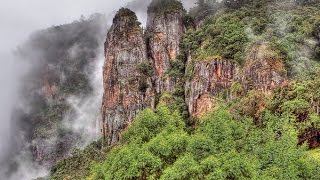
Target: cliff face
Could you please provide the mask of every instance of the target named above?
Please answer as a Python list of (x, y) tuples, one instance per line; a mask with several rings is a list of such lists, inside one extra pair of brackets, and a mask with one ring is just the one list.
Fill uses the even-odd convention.
[[(147, 107), (155, 107), (155, 97), (166, 91), (173, 92), (175, 87), (175, 81), (167, 74), (171, 67), (171, 62), (175, 60), (180, 50), (179, 46), (181, 39), (185, 32), (185, 28), (183, 22), (184, 10), (181, 4), (173, 2), (168, 10), (165, 5), (157, 4), (158, 1), (153, 1), (149, 7), (148, 14), (147, 28), (144, 35), (135, 14), (130, 9), (122, 9), (117, 13), (112, 26), (108, 33), (105, 45), (104, 86), (104, 92), (102, 112), (103, 120), (103, 134), (108, 140), (109, 144), (113, 144), (120, 140), (120, 134), (133, 120), (139, 111)], [(225, 59), (195, 60), (190, 56), (187, 65), (187, 71), (191, 70), (189, 77), (185, 84), (185, 100), (190, 115), (194, 117), (200, 117), (215, 107), (217, 96), (220, 95), (230, 99), (234, 96), (231, 90), (232, 85), (238, 85), (242, 92), (247, 92), (253, 89), (268, 93), (275, 88), (281, 86), (286, 83), (286, 77), (284, 69), (284, 65), (274, 52), (270, 50), (267, 42), (258, 42), (252, 46), (252, 50), (248, 54), (244, 65), (239, 65), (233, 61)]]
[(276, 55), (269, 48), (267, 42), (259, 42), (253, 46), (247, 60), (243, 70), (242, 79), (242, 83), (246, 92), (253, 89), (262, 91), (266, 93), (286, 83), (286, 74), (284, 66), (281, 59), (276, 58)]
[[(144, 35), (135, 15), (133, 12), (127, 9), (121, 9), (116, 16), (107, 37), (105, 45), (104, 86), (105, 93), (104, 94), (102, 111), (103, 121), (103, 134), (108, 140), (109, 144), (114, 144), (119, 140), (121, 131), (127, 127), (135, 117), (137, 113), (147, 107), (155, 107), (155, 94), (160, 94), (166, 91), (173, 91), (176, 83), (166, 74), (171, 68), (170, 61), (174, 61), (180, 51), (179, 44), (185, 30), (183, 24), (183, 8), (182, 7), (171, 11), (148, 11), (148, 18), (146, 34)], [(269, 50), (267, 43), (260, 42), (253, 46), (242, 68), (234, 62), (226, 59), (196, 60), (196, 61), (189, 59), (187, 66), (191, 67), (192, 73), (185, 85), (185, 99), (190, 115), (194, 117), (200, 117), (215, 107), (216, 98), (219, 94), (225, 96), (230, 99), (232, 98), (231, 87), (234, 83), (238, 83), (245, 92), (255, 89), (267, 93), (271, 90), (284, 84), (286, 81), (285, 73), (283, 72), (284, 66), (280, 60)], [(148, 68), (141, 71), (141, 64)], [(143, 72), (153, 70), (153, 74)]]
[[(148, 11), (147, 30), (146, 34), (147, 36), (147, 42), (148, 52), (149, 58), (153, 61), (155, 72), (155, 87), (157, 94), (165, 91), (169, 91), (173, 90), (174, 82), (170, 78), (166, 77), (166, 73), (170, 68), (170, 61), (175, 60), (180, 50), (179, 45), (181, 38), (185, 31), (183, 23), (184, 10), (182, 4), (170, 11), (164, 10), (153, 10), (150, 6)], [(162, 6), (161, 4), (157, 4), (154, 6)], [(167, 7), (163, 7), (164, 9)]]
[(284, 69), (284, 65), (281, 60), (282, 59), (277, 58), (273, 51), (269, 50), (267, 43), (257, 43), (252, 48), (247, 58), (243, 67), (241, 68), (231, 61), (223, 59), (215, 59), (208, 61), (195, 61), (197, 62), (188, 61), (188, 66), (192, 66), (192, 74), (190, 79), (186, 83), (186, 103), (187, 103), (190, 115), (194, 117), (200, 117), (215, 107), (215, 100), (217, 96), (220, 93), (230, 99), (233, 95), (230, 89), (233, 84), (237, 82), (240, 86), (240, 89), (246, 92), (253, 90), (258, 90), (268, 94), (274, 89), (287, 83), (286, 76)]
[(167, 1), (176, 5), (173, 10), (163, 9), (159, 9), (158, 1), (154, 1), (149, 7), (148, 14), (147, 28), (145, 34), (140, 26), (135, 13), (128, 9), (121, 9), (114, 18), (113, 24), (107, 35), (107, 39), (105, 45), (105, 63), (103, 72), (104, 82), (104, 91), (102, 111), (103, 125), (102, 131), (105, 138), (107, 138), (109, 144), (111, 145), (119, 141), (121, 132), (130, 124), (137, 114), (140, 111), (147, 107), (155, 107), (155, 94), (160, 94), (165, 91), (172, 91), (176, 83), (165, 74), (171, 69), (170, 61), (175, 59), (179, 53), (179, 45), (181, 38), (185, 31), (183, 23), (184, 11), (182, 4), (177, 1)]
[(189, 112), (193, 117), (200, 117), (213, 108), (215, 103), (215, 96), (216, 96), (223, 91), (231, 87), (232, 83), (235, 81), (237, 69), (235, 64), (228, 60), (222, 59), (214, 59), (209, 61), (195, 62), (193, 69), (193, 74), (190, 80), (186, 81), (186, 101), (188, 106)]
[(151, 78), (146, 76), (139, 68), (139, 65), (148, 63), (146, 52), (146, 46), (144, 42), (143, 32), (135, 14), (130, 9), (121, 9), (114, 18), (113, 24), (107, 35), (107, 39), (105, 45), (105, 61), (103, 74), (104, 84), (104, 92), (102, 112), (103, 120), (103, 134), (108, 140), (108, 144), (113, 144), (119, 140), (120, 132), (130, 124), (138, 112), (148, 106), (152, 106), (153, 100), (153, 96)]

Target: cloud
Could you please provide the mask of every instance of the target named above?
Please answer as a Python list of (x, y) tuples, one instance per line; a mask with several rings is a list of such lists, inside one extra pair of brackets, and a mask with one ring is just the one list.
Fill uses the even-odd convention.
[[(24, 135), (17, 131), (17, 122), (12, 121), (12, 116), (13, 105), (23, 104), (18, 96), (19, 83), (22, 77), (33, 66), (38, 64), (28, 63), (25, 59), (14, 56), (14, 52), (19, 44), (26, 41), (31, 33), (39, 29), (43, 29), (53, 26), (72, 22), (80, 18), (81, 15), (89, 16), (89, 15), (97, 12), (109, 14), (128, 2), (128, 0), (118, 1), (120, 0), (82, 0), (78, 1), (70, 0), (31, 0), (27, 1), (15, 0), (5, 0), (0, 2), (0, 14), (1, 30), (0, 37), (1, 41), (0, 46), (0, 84), (1, 82), (0, 94), (0, 164), (8, 165), (8, 159), (16, 155), (15, 149), (23, 143), (22, 138)], [(27, 175), (42, 175), (45, 171), (41, 168), (30, 168), (35, 166), (27, 152), (29, 151), (25, 151), (14, 158), (21, 162), (17, 168), (21, 168), (19, 172), (23, 174), (29, 172)], [(2, 176), (5, 170), (1, 167), (0, 179), (4, 179)], [(16, 174), (21, 179), (29, 179), (31, 178)], [(29, 168), (38, 170), (32, 172)]]
[[(0, 37), (1, 41), (0, 46), (0, 82), (1, 84), (0, 95), (0, 163), (6, 164), (9, 157), (14, 156), (16, 152), (12, 150), (17, 148), (23, 141), (24, 134), (17, 132), (17, 122), (12, 122), (12, 114), (13, 106), (18, 104), (23, 105), (22, 99), (19, 99), (18, 90), (21, 84), (19, 84), (21, 79), (33, 66), (37, 66), (38, 61), (29, 62), (22, 58), (17, 59), (13, 54), (19, 44), (26, 41), (31, 33), (39, 29), (43, 29), (57, 25), (69, 23), (80, 18), (81, 15), (88, 16), (95, 13), (102, 13), (110, 16), (107, 18), (112, 19), (115, 12), (122, 6), (127, 6), (135, 11), (142, 22), (146, 22), (146, 10), (151, 0), (136, 0), (132, 2), (129, 0), (82, 0), (78, 1), (70, 0), (30, 0), (26, 1), (16, 0), (4, 0), (0, 2), (0, 14), (1, 30)], [(68, 97), (68, 102), (72, 109), (72, 113), (67, 114), (64, 119), (65, 126), (74, 131), (84, 130), (86, 137), (80, 146), (81, 148), (97, 137), (95, 133), (97, 125), (89, 125), (88, 119), (93, 119), (98, 118), (101, 102), (103, 88), (102, 87), (102, 65), (104, 60), (102, 52), (98, 58), (97, 63), (89, 66), (95, 71), (89, 75), (92, 87), (94, 87), (93, 92), (88, 97), (82, 97), (72, 96)], [(13, 179), (27, 179), (48, 173), (46, 169), (34, 163), (27, 149), (21, 154), (15, 156), (16, 161), (21, 162), (17, 167), (20, 169)], [(194, 0), (183, 0), (182, 2), (186, 5), (186, 9), (194, 5)], [(75, 46), (69, 56), (75, 56), (78, 47)], [(56, 138), (42, 144), (55, 142)], [(4, 172), (0, 170), (0, 179), (4, 178), (1, 176)]]

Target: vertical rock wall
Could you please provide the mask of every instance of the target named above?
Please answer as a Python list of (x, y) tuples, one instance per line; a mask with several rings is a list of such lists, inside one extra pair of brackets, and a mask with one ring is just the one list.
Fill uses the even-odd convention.
[(235, 80), (237, 72), (236, 65), (232, 62), (228, 60), (222, 59), (213, 59), (208, 61), (200, 61), (194, 63), (192, 77), (187, 81), (186, 86), (186, 101), (188, 106), (189, 112), (193, 117), (200, 117), (213, 108), (215, 103), (215, 97), (221, 92), (230, 88), (232, 84)]
[[(180, 51), (179, 46), (181, 38), (185, 31), (183, 23), (184, 11), (182, 4), (178, 1), (167, 1), (174, 4), (174, 9), (169, 10), (157, 2), (159, 1), (153, 1), (149, 7), (148, 16), (147, 29), (144, 35), (135, 13), (128, 9), (124, 9), (119, 10), (114, 19), (113, 24), (107, 35), (107, 39), (105, 45), (104, 85), (104, 91), (102, 111), (103, 124), (102, 133), (107, 140), (109, 145), (111, 145), (119, 141), (121, 132), (131, 123), (139, 111), (147, 107), (155, 107), (155, 93), (160, 94), (165, 91), (169, 91), (173, 90), (175, 83), (166, 74), (170, 69), (170, 61), (175, 59)], [(167, 8), (172, 7), (170, 3)]]
[(208, 61), (203, 61), (199, 60), (194, 62), (191, 60), (188, 61), (188, 66), (192, 66), (192, 77), (187, 81), (185, 89), (186, 89), (186, 102), (188, 106), (190, 115), (194, 117), (200, 117), (214, 108), (216, 96), (221, 92), (230, 97), (230, 89), (233, 83), (238, 83), (245, 92), (252, 90), (258, 90), (268, 94), (274, 89), (286, 84), (287, 80), (285, 69), (281, 59), (277, 58), (276, 54), (270, 50), (266, 42), (257, 42), (252, 48), (243, 67), (238, 66), (230, 60), (220, 59), (215, 59)]
[[(150, 59), (152, 59), (154, 65), (155, 73), (155, 87), (157, 94), (165, 91), (169, 91), (173, 90), (174, 86), (174, 82), (168, 77), (166, 77), (166, 73), (170, 68), (170, 61), (175, 60), (180, 51), (179, 44), (183, 34), (185, 33), (185, 29), (183, 23), (184, 9), (181, 3), (180, 6), (173, 9), (169, 11), (164, 6), (162, 10), (154, 10), (149, 7), (148, 12), (147, 26), (147, 30), (146, 34), (148, 51)], [(161, 4), (156, 6), (162, 6)]]
[(286, 72), (283, 70), (285, 69), (281, 59), (277, 58), (275, 53), (269, 49), (267, 42), (257, 42), (252, 48), (245, 64), (242, 75), (242, 83), (246, 91), (254, 89), (267, 93), (272, 90), (286, 83)]
[(107, 39), (105, 45), (105, 61), (103, 74), (104, 80), (104, 92), (102, 112), (103, 120), (103, 134), (108, 140), (108, 144), (114, 144), (119, 140), (121, 131), (125, 129), (132, 121), (134, 119), (138, 112), (147, 107), (152, 105), (153, 101), (151, 78), (147, 77), (139, 71), (139, 64), (144, 63), (148, 63), (146, 52), (146, 46), (144, 40), (142, 28), (139, 26), (140, 24), (137, 20), (135, 13), (128, 9), (122, 9), (119, 10), (114, 19), (113, 24), (107, 35)]

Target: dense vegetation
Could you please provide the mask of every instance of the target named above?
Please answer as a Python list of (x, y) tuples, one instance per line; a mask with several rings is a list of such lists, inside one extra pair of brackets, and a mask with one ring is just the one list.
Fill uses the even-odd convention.
[(221, 105), (220, 109), (204, 117), (190, 135), (186, 130), (186, 126), (183, 120), (177, 112), (173, 112), (164, 106), (159, 106), (156, 111), (146, 110), (139, 115), (132, 126), (123, 134), (123, 142), (114, 148), (107, 156), (107, 158), (103, 163), (95, 165), (92, 170), (90, 178), (95, 179), (200, 179), (319, 179), (320, 161), (308, 155), (305, 146), (297, 147), (297, 133), (294, 127), (290, 122), (290, 118), (280, 117), (267, 113), (263, 117), (263, 125), (260, 126), (254, 125), (252, 119), (248, 118), (234, 119), (227, 107)]
[(149, 6), (148, 7), (148, 11), (149, 13), (162, 14), (168, 12), (174, 12), (178, 11), (178, 12), (183, 10), (184, 9), (182, 3), (180, 1), (174, 0), (153, 0)]
[(127, 8), (121, 8), (117, 13), (113, 20), (114, 23), (120, 19), (122, 17), (127, 17), (129, 18), (128, 25), (129, 26), (134, 28), (139, 27), (141, 23), (139, 22), (137, 17), (135, 13), (131, 10)]
[(195, 31), (191, 30), (183, 40), (185, 46), (193, 53), (194, 59), (203, 60), (215, 57), (221, 57), (238, 61), (241, 64), (243, 64), (248, 50), (256, 41), (265, 41), (269, 42), (274, 51), (278, 53), (279, 58), (283, 59), (290, 69), (291, 75), (297, 75), (298, 73), (307, 71), (306, 66), (313, 66), (313, 59), (319, 59), (318, 46), (315, 46), (314, 39), (318, 37), (315, 31), (319, 26), (320, 18), (319, 5), (307, 6), (300, 6), (286, 7), (284, 3), (280, 3), (267, 5), (265, 1), (260, 1), (259, 5), (255, 4), (247, 5), (235, 10), (225, 9), (219, 10), (215, 16), (206, 19), (203, 26)]
[(94, 142), (88, 146), (83, 150), (74, 150), (71, 157), (64, 159), (60, 161), (53, 167), (51, 171), (53, 175), (50, 179), (61, 179), (62, 176), (65, 179), (81, 179), (89, 175), (89, 174), (92, 164), (93, 161), (98, 162), (103, 162), (106, 158), (106, 157), (108, 150), (107, 148), (102, 148), (102, 142), (100, 141), (98, 142)]
[(61, 179), (62, 177), (79, 178), (79, 172), (84, 178), (93, 179), (259, 179), (319, 179), (320, 162), (318, 150), (308, 150), (308, 145), (314, 145), (313, 141), (300, 141), (298, 137), (304, 134), (305, 130), (311, 128), (320, 129), (318, 90), (320, 86), (317, 73), (311, 79), (303, 83), (293, 82), (285, 88), (279, 88), (272, 97), (257, 91), (252, 91), (227, 104), (221, 103), (218, 109), (198, 120), (192, 129), (186, 124), (187, 120), (181, 117), (181, 111), (171, 104), (175, 101), (162, 101), (155, 111), (148, 109), (140, 113), (131, 126), (123, 134), (122, 141), (106, 154), (100, 153), (109, 150), (104, 148), (92, 151), (88, 151), (62, 161), (55, 169), (53, 179)]

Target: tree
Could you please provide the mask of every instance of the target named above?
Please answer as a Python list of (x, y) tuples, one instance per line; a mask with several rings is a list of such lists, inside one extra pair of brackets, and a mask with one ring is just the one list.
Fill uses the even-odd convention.
[(224, 5), (229, 8), (233, 8), (234, 9), (239, 8), (246, 4), (246, 2), (247, 4), (249, 0), (224, 0)]
[(191, 9), (190, 12), (191, 17), (195, 18), (196, 22), (200, 22), (201, 21), (205, 18), (211, 15), (215, 14), (216, 11), (221, 7), (221, 3), (220, 3), (215, 0), (198, 0), (196, 4), (197, 4), (197, 6)]
[(320, 1), (320, 0), (295, 0), (296, 3), (300, 5), (311, 4), (315, 3), (319, 3)]

